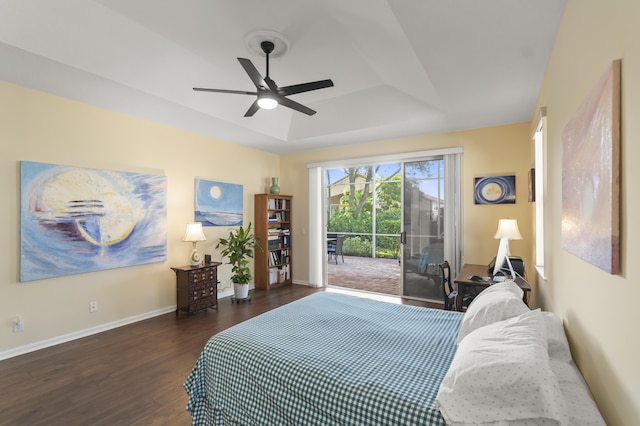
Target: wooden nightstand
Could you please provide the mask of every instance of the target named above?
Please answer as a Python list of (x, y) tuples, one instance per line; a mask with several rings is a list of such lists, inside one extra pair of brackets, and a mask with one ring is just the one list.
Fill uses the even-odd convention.
[(198, 266), (186, 266), (170, 268), (176, 272), (177, 280), (177, 300), (176, 315), (182, 310), (188, 314), (196, 311), (209, 308), (213, 308), (217, 309), (218, 305), (217, 296), (217, 268), (220, 262), (212, 262)]

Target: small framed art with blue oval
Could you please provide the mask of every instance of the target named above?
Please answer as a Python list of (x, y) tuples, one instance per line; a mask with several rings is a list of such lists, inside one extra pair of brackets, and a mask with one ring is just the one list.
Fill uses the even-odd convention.
[(503, 176), (481, 177), (475, 178), (475, 204), (515, 204), (516, 200), (515, 174), (509, 176)]

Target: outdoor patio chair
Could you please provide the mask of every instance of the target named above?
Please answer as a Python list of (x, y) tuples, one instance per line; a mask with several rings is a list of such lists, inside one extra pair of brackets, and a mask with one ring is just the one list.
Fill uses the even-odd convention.
[(328, 255), (328, 259), (330, 262), (332, 257), (335, 258), (336, 265), (338, 262), (338, 255), (342, 256), (342, 262), (344, 263), (343, 249), (344, 235), (337, 235), (336, 237), (335, 244), (328, 244), (327, 247)]

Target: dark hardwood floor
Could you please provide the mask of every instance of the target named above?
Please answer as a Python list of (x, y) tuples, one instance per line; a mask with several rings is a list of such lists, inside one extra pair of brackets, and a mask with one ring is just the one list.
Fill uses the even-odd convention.
[(185, 411), (187, 396), (182, 386), (208, 339), (214, 334), (242, 321), (315, 292), (324, 290), (298, 285), (293, 285), (269, 291), (252, 291), (252, 301), (238, 304), (226, 299), (219, 300), (219, 309), (199, 312), (190, 316), (167, 314), (67, 343), (44, 349), (0, 362), (0, 425), (189, 425), (191, 420), (189, 413)]

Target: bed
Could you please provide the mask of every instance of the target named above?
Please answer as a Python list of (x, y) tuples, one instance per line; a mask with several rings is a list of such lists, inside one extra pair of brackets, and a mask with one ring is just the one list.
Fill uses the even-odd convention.
[(515, 283), (507, 281), (490, 287), (475, 298), (465, 314), (391, 303), (331, 292), (316, 293), (236, 325), (214, 336), (209, 340), (184, 385), (189, 397), (187, 407), (194, 425), (464, 425), (605, 425), (583, 379), (572, 360), (561, 320), (555, 314), (529, 309), (522, 301), (522, 291)]
[(394, 304), (337, 293), (323, 292), (311, 295), (241, 323), (212, 337), (205, 347), (185, 385), (189, 394), (188, 409), (191, 413), (194, 425), (335, 425), (358, 424), (381, 425), (445, 425), (444, 420), (433, 404), (439, 385), (455, 354), (457, 334), (462, 313)]

